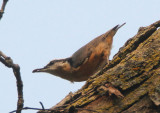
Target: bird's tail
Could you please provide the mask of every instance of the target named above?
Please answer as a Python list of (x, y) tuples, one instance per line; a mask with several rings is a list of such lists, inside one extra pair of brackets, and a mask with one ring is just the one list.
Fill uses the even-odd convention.
[(117, 25), (113, 28), (111, 29), (113, 30), (117, 31), (117, 30), (126, 24), (126, 23), (121, 24), (123, 25)]
[(123, 25), (118, 25), (118, 28), (116, 29), (118, 29), (125, 25), (126, 23), (121, 24)]

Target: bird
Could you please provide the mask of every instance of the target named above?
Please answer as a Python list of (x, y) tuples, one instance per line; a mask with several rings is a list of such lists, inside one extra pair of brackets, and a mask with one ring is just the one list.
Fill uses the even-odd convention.
[(32, 71), (33, 73), (38, 72), (45, 72), (62, 78), (68, 80), (72, 82), (77, 82), (86, 81), (89, 77), (97, 72), (101, 69), (104, 68), (105, 65), (109, 64), (109, 58), (112, 46), (113, 38), (119, 28), (120, 28), (127, 23), (123, 23), (122, 25), (117, 25), (105, 33), (99, 36), (92, 40), (88, 43), (75, 52), (73, 55), (67, 58), (61, 59), (57, 59), (50, 61), (47, 65), (42, 68), (39, 68)]

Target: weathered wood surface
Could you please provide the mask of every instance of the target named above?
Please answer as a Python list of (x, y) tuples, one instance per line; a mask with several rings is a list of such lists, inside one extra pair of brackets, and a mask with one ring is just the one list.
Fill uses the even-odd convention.
[[(91, 77), (81, 89), (73, 94), (68, 95), (65, 99), (55, 106), (48, 110), (39, 111), (39, 113), (80, 113), (139, 113), (160, 113), (160, 29), (157, 28), (160, 27), (160, 20), (151, 25), (146, 27), (140, 28), (138, 32), (133, 38), (129, 39), (126, 43), (119, 51), (114, 57), (110, 64), (105, 67), (102, 71)], [(119, 98), (113, 94), (109, 95), (109, 91), (116, 94), (115, 90), (114, 90), (113, 86), (119, 90), (124, 96), (124, 98)], [(113, 85), (107, 89), (108, 91), (104, 90), (105, 88), (101, 88), (106, 84), (111, 84)]]

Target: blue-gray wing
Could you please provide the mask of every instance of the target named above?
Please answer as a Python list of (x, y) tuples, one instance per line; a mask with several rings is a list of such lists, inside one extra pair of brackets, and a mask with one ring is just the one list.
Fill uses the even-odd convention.
[(126, 23), (122, 24), (121, 26), (118, 25), (112, 28), (112, 29), (105, 33), (101, 35), (94, 39), (84, 46), (82, 47), (73, 54), (68, 60), (72, 66), (76, 68), (80, 66), (82, 64), (87, 60), (88, 60), (92, 53), (93, 52), (95, 51), (96, 46), (100, 43), (104, 41), (111, 32), (114, 32), (113, 37), (114, 35), (120, 27), (121, 27)]
[(70, 57), (69, 61), (71, 65), (75, 68), (79, 67), (82, 63), (83, 65), (84, 60), (85, 62), (87, 58), (88, 59), (90, 56), (92, 52), (92, 48), (91, 48), (86, 45), (84, 46), (77, 51)]

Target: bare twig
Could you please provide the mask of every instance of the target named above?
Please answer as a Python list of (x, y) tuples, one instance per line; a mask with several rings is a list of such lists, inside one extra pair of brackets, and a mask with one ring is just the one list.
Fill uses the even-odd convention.
[(44, 106), (42, 102), (39, 102), (43, 110), (45, 110)]
[[(21, 110), (44, 110), (44, 109), (41, 109), (41, 108), (24, 107), (24, 108), (22, 108)], [(17, 110), (15, 110), (8, 113), (14, 113), (17, 112)], [(49, 110), (49, 109), (45, 109), (45, 110)], [(50, 111), (52, 111), (50, 110)]]
[[(47, 111), (51, 111), (53, 113), (57, 113), (57, 110), (46, 109), (40, 108), (26, 107), (25, 107), (20, 110), (40, 110), (44, 111), (42, 110)], [(86, 111), (95, 112), (96, 113), (100, 113), (97, 111), (89, 109), (77, 108), (72, 107), (71, 110), (70, 108), (68, 112), (70, 113), (72, 108), (73, 110), (73, 112), (77, 110)], [(8, 113), (14, 113), (18, 111), (16, 110), (12, 111)]]
[(0, 12), (0, 19), (1, 19), (4, 13), (5, 8), (8, 1), (9, 0), (3, 0), (3, 1)]
[(21, 79), (20, 70), (20, 68), (18, 64), (14, 64), (11, 58), (9, 57), (8, 57), (0, 51), (0, 62), (1, 62), (6, 66), (9, 68), (12, 68), (17, 81), (17, 86), (18, 96), (17, 109), (17, 113), (21, 113), (21, 111), (23, 107), (24, 100), (23, 99), (23, 83)]

